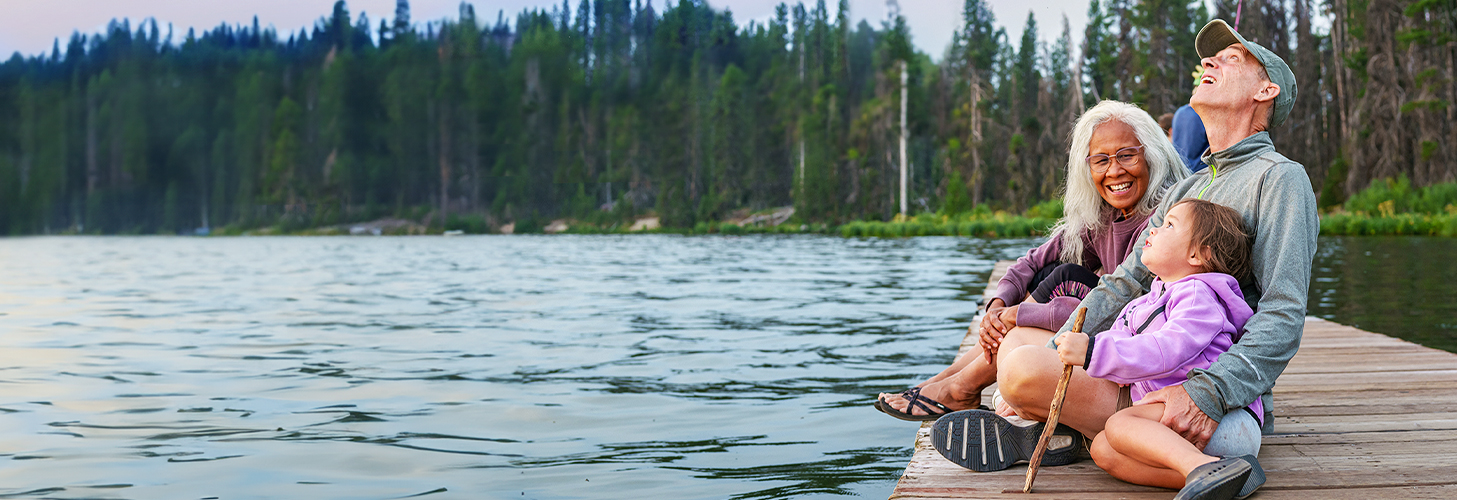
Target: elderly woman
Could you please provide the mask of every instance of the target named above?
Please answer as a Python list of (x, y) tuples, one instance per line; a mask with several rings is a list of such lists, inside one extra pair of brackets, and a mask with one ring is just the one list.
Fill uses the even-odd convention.
[(1189, 174), (1177, 151), (1154, 119), (1142, 109), (1124, 102), (1104, 101), (1084, 112), (1072, 131), (1064, 199), (1064, 216), (1053, 229), (1048, 240), (1017, 260), (1000, 281), (981, 321), (979, 343), (938, 375), (900, 394), (881, 394), (876, 403), (877, 409), (902, 420), (930, 421), (952, 411), (975, 408), (981, 404), (981, 391), (996, 381), (995, 355), (1003, 338), (1011, 328), (1037, 329), (1045, 342), (1067, 319), (1085, 294), (1097, 285), (1098, 277), (1111, 271), (1127, 257), (1165, 190)]

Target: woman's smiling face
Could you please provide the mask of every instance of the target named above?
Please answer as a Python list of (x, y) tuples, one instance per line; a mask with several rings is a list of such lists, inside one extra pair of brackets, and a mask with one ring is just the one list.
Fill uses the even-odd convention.
[[(1110, 158), (1107, 170), (1102, 173), (1090, 170), (1094, 184), (1097, 188), (1099, 195), (1110, 205), (1122, 211), (1128, 211), (1137, 205), (1147, 191), (1149, 182), (1149, 171), (1143, 154), (1139, 153), (1134, 164), (1126, 166)], [(1132, 127), (1120, 121), (1112, 120), (1096, 126), (1089, 144), (1089, 156), (1103, 154), (1113, 157), (1119, 150), (1142, 145)]]

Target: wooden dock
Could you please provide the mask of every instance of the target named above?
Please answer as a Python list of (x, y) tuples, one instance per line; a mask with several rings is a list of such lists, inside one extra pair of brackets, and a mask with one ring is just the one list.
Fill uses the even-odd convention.
[[(1275, 434), (1264, 437), (1260, 458), (1269, 480), (1252, 499), (1315, 499), (1426, 498), (1457, 499), (1457, 355), (1316, 318), (1307, 318), (1301, 348), (1275, 386)], [(915, 454), (890, 498), (1005, 499), (1047, 498), (1068, 499), (1172, 499), (1174, 490), (1133, 485), (1114, 479), (1088, 460), (1068, 466), (1040, 468), (1033, 495), (1021, 493), (1026, 471), (1024, 464), (1000, 472), (978, 473), (956, 466), (939, 455), (929, 442), (930, 421), (915, 434)], [(1001, 262), (996, 267), (990, 281), (995, 284), (1011, 262)], [(963, 351), (975, 344), (975, 335), (968, 335), (961, 346)], [(991, 389), (986, 390), (984, 401), (990, 401)]]

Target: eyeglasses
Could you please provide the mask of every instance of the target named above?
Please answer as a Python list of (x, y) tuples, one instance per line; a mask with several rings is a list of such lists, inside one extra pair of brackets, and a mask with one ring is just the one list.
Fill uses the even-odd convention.
[(1086, 160), (1093, 172), (1098, 173), (1102, 173), (1106, 172), (1112, 163), (1111, 159), (1115, 158), (1119, 164), (1125, 167), (1129, 167), (1135, 165), (1145, 146), (1138, 146), (1128, 147), (1117, 150), (1112, 156), (1104, 154), (1100, 154), (1088, 156)]

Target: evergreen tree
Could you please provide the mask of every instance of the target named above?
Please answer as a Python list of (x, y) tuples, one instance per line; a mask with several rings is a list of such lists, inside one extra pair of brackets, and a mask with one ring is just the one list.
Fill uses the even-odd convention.
[[(905, 72), (911, 210), (955, 212), (979, 205), (1016, 211), (1058, 194), (1072, 122), (1098, 99), (1128, 99), (1157, 115), (1187, 103), (1197, 59), (1192, 39), (1209, 16), (1202, 2), (1190, 0), (1089, 0), (1087, 26), (1068, 26), (1050, 44), (1038, 39), (1036, 19), (1030, 13), (1018, 43), (1009, 43), (984, 0), (965, 0), (954, 40), (938, 63), (911, 45), (912, 35), (895, 3), (883, 24), (853, 23), (848, 1), (780, 4), (769, 21), (744, 23), (702, 1), (582, 0), (483, 21), (468, 2), (451, 18), (415, 24), (407, 0), (398, 0), (392, 19), (369, 20), (338, 0), (312, 27), (282, 36), (254, 21), (171, 37), (154, 22), (113, 21), (98, 34), (76, 35), (36, 56), (12, 56), (0, 68), (0, 162), (0, 233), (19, 234), (70, 231), (108, 233), (344, 223), (388, 216), (492, 230), (513, 221), (526, 233), (557, 217), (611, 224), (649, 213), (677, 228), (734, 219), (749, 211), (791, 205), (806, 223), (891, 218), (899, 209), (901, 70)], [(1328, 14), (1309, 1), (1247, 3), (1219, 0), (1213, 10), (1228, 20), (1238, 14), (1241, 32), (1286, 58), (1297, 73), (1299, 98), (1287, 124), (1272, 134), (1281, 152), (1304, 163), (1328, 205), (1378, 179), (1404, 175), (1420, 186), (1455, 178), (1454, 10), (1443, 3), (1331, 0)], [(1082, 47), (1072, 46), (1073, 29), (1083, 32)]]

